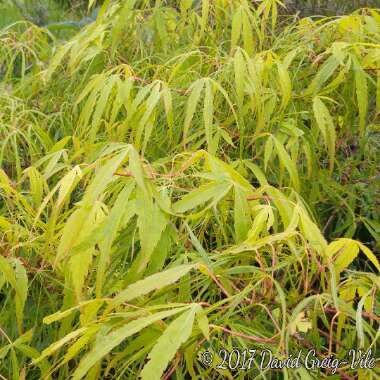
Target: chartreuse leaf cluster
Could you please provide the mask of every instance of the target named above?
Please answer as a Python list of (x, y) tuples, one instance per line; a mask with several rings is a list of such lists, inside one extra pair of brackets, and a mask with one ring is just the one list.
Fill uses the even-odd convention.
[(344, 359), (351, 348), (379, 350), (379, 279), (380, 27), (380, 10), (363, 8), (350, 15), (333, 18), (284, 16), (284, 3), (277, 0), (250, 1), (240, 0), (163, 1), (117, 0), (101, 2), (88, 1), (89, 10), (97, 8), (97, 19), (71, 32), (37, 26), (25, 20), (0, 29), (0, 377), (7, 379), (229, 379), (380, 378), (379, 370), (340, 368), (335, 377), (326, 369), (310, 371), (301, 368), (259, 371), (257, 361), (250, 370), (240, 372), (202, 364), (199, 357), (206, 349), (216, 356), (220, 349), (270, 349), (278, 358), (313, 348), (321, 359), (332, 354)]

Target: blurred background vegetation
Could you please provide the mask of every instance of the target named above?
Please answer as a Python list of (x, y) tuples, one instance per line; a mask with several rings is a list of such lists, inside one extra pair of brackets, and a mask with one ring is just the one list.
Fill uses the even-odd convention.
[(22, 20), (28, 20), (40, 26), (46, 25), (51, 22), (59, 22), (68, 19), (78, 19), (78, 16), (85, 14), (87, 1), (83, 0), (0, 0), (0, 28), (10, 24)]
[[(85, 0), (0, 0), (0, 28), (17, 21), (26, 19), (40, 26), (51, 23), (69, 21), (77, 22), (86, 16), (88, 2)], [(340, 15), (349, 13), (357, 9), (365, 7), (380, 7), (380, 0), (282, 0), (287, 8), (285, 13), (294, 14), (299, 14), (300, 16), (319, 15)], [(194, 0), (195, 4), (200, 0)], [(99, 5), (103, 1), (98, 1)]]
[(284, 2), (287, 6), (289, 12), (293, 13), (300, 12), (300, 14), (304, 16), (313, 15), (340, 15), (349, 13), (357, 9), (365, 7), (380, 7), (380, 0), (285, 0)]

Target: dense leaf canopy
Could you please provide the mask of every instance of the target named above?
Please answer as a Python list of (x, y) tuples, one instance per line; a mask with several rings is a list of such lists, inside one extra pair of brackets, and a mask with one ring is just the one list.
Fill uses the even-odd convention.
[(380, 310), (379, 288), (380, 184), (380, 10), (363, 8), (350, 15), (328, 18), (287, 15), (280, 0), (124, 1), (89, 2), (87, 16), (79, 4), (72, 22), (52, 19), (37, 25), (33, 19), (2, 26), (0, 34), (0, 378), (13, 379), (246, 379), (380, 379), (380, 371), (342, 367), (334, 377), (328, 369), (308, 371), (304, 368), (258, 371), (258, 364), (239, 371), (218, 367), (218, 360), (209, 367), (199, 359), (206, 349), (216, 356), (220, 349), (270, 349), (278, 358), (313, 348), (320, 359), (332, 355), (347, 359), (350, 348), (378, 350)]

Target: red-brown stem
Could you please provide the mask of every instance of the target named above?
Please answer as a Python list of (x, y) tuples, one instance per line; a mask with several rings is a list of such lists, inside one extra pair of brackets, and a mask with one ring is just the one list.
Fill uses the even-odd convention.
[(169, 380), (171, 376), (174, 372), (178, 366), (179, 362), (180, 362), (181, 356), (178, 352), (177, 355), (177, 356), (175, 361), (172, 366), (169, 370), (165, 375), (163, 378), (163, 380)]
[[(364, 311), (362, 312), (362, 316), (368, 318), (372, 320), (379, 321), (380, 321), (380, 317), (373, 314), (374, 313), (369, 313)], [(335, 308), (326, 306), (324, 308), (325, 311), (333, 313), (335, 313), (338, 311)]]
[(219, 281), (214, 274), (210, 271), (208, 271), (210, 276), (216, 284), (227, 297), (230, 297), (230, 294), (228, 292)]
[(235, 336), (254, 341), (261, 343), (271, 343), (276, 339), (279, 334), (277, 334), (270, 338), (262, 338), (233, 331), (221, 326), (210, 324), (210, 327), (213, 328), (221, 330), (224, 332), (229, 334)]
[(330, 324), (329, 344), (329, 355), (331, 355), (332, 351), (333, 335), (333, 331), (335, 319), (339, 316), (340, 312), (338, 310), (337, 312), (333, 317)]

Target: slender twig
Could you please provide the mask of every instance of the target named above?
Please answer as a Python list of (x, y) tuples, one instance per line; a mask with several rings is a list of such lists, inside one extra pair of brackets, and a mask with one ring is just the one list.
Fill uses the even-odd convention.
[(163, 378), (163, 380), (169, 380), (171, 376), (175, 371), (179, 364), (181, 357), (180, 353), (177, 352), (176, 360), (175, 361), (172, 366), (169, 370), (165, 375)]
[(4, 330), (0, 327), (0, 332), (6, 339), (9, 343), (11, 346), (12, 344), (12, 342), (9, 337)]
[[(362, 316), (368, 318), (372, 320), (379, 321), (380, 321), (380, 316), (376, 316), (375, 314), (364, 311), (362, 311)], [(338, 311), (335, 308), (326, 306), (324, 308), (325, 311), (333, 313), (335, 313)]]
[(333, 331), (335, 319), (340, 315), (340, 311), (337, 311), (337, 312), (333, 317), (331, 320), (330, 326), (329, 343), (329, 355), (333, 354), (332, 353), (333, 335)]
[(222, 330), (222, 331), (231, 335), (254, 341), (261, 343), (271, 343), (278, 337), (279, 333), (270, 338), (261, 338), (256, 336), (248, 335), (246, 334), (233, 331), (221, 326), (210, 324), (209, 326), (212, 328)]
[(227, 297), (230, 297), (230, 294), (229, 293), (223, 286), (216, 277), (210, 270), (209, 273), (210, 276), (216, 284)]
[(327, 221), (322, 231), (322, 232), (324, 235), (326, 231), (329, 226), (330, 225), (338, 210), (339, 209), (335, 209), (330, 216)]
[[(324, 356), (321, 352), (317, 351), (313, 345), (305, 339), (301, 338), (295, 334), (292, 336), (297, 339), (302, 345), (309, 349), (313, 349), (318, 356), (320, 357), (324, 357)], [(355, 380), (355, 378), (354, 378), (349, 375), (344, 371), (341, 369), (337, 368), (337, 371), (341, 377), (341, 379), (348, 380)]]
[[(330, 334), (320, 329), (318, 329), (319, 333), (325, 337), (328, 338), (330, 338)], [(333, 338), (333, 340), (335, 344), (336, 345), (341, 347), (345, 347), (343, 343), (342, 342), (338, 340)]]

